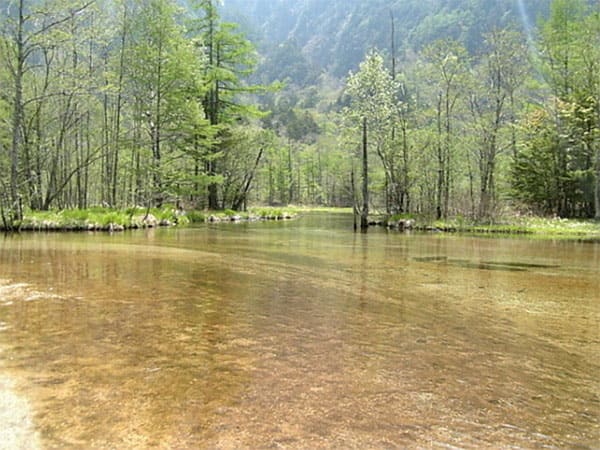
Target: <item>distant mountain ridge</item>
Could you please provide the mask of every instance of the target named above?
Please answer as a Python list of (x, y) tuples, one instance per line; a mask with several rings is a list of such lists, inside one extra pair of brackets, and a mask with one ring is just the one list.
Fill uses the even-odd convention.
[(374, 47), (389, 51), (391, 44), (391, 13), (395, 21), (396, 43), (399, 56), (418, 49), (439, 38), (450, 37), (462, 41), (471, 52), (476, 52), (482, 41), (482, 34), (493, 28), (511, 25), (522, 28), (527, 21), (531, 24), (536, 24), (538, 17), (547, 15), (551, 0), (225, 0), (223, 6), (223, 16), (228, 20), (240, 22), (267, 58), (272, 57), (280, 46), (293, 45), (297, 57), (304, 58), (312, 69), (326, 70), (337, 76), (344, 76), (350, 70), (356, 68), (368, 49)]

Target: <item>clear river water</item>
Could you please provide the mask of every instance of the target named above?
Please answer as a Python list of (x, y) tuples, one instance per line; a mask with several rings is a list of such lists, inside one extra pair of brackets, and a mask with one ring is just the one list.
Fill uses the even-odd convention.
[(600, 448), (600, 243), (578, 242), (371, 231), (366, 235), (352, 233), (350, 216), (311, 214), (289, 222), (209, 225), (196, 228), (142, 230), (117, 234), (25, 234), (0, 237), (0, 448), (208, 448), (212, 449), (319, 448)]

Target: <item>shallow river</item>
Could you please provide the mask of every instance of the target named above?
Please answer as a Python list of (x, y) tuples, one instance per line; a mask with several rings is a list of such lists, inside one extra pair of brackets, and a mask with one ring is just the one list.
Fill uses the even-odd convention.
[(366, 236), (352, 233), (347, 215), (310, 215), (292, 222), (209, 226), (198, 228), (149, 230), (118, 234), (25, 234), (0, 238), (0, 448), (427, 448), (600, 448), (600, 244), (506, 238), (483, 238), (446, 235), (388, 233), (375, 229)]

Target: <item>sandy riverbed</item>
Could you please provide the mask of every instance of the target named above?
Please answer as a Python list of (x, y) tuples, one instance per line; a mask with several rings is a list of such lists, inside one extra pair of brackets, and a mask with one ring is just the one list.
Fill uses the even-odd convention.
[(14, 383), (8, 378), (4, 376), (0, 376), (0, 449), (35, 449), (40, 448), (39, 443), (39, 437), (34, 427), (32, 417), (31, 409), (27, 401), (16, 393), (14, 389)]

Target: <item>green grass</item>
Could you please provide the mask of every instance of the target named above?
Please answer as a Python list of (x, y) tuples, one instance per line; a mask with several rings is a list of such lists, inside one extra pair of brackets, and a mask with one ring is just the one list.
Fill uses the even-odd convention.
[(286, 211), (297, 214), (313, 212), (325, 213), (334, 214), (352, 214), (353, 211), (352, 207), (337, 207), (315, 206), (306, 206), (288, 205), (285, 209)]
[(550, 235), (573, 235), (577, 236), (588, 235), (596, 235), (600, 236), (600, 223), (596, 221), (588, 220), (562, 219), (558, 218), (530, 218), (526, 220), (525, 225), (534, 232)]
[(433, 227), (443, 231), (486, 234), (488, 233), (521, 234), (552, 237), (570, 237), (579, 238), (583, 237), (596, 238), (600, 238), (600, 223), (590, 220), (552, 218), (532, 217), (516, 217), (496, 224), (479, 224), (469, 223), (459, 219), (454, 219), (442, 221), (436, 221), (431, 224)]
[(260, 209), (254, 211), (256, 212), (254, 212), (258, 217), (268, 219), (268, 218), (272, 218), (283, 217), (284, 211), (280, 208), (262, 208)]
[(206, 216), (203, 212), (194, 210), (195, 211), (191, 211), (187, 212), (185, 216), (189, 222), (190, 223), (194, 224), (195, 223), (204, 223), (206, 220)]
[(308, 213), (316, 213), (314, 212), (332, 214), (352, 214), (352, 208), (329, 207), (319, 206), (310, 206), (288, 205), (284, 207), (276, 206), (257, 206), (249, 208), (249, 214), (263, 218), (279, 216), (283, 215), (292, 216), (292, 217)]
[(92, 207), (85, 209), (73, 209), (42, 211), (30, 211), (26, 213), (20, 229), (24, 230), (51, 230), (58, 231), (81, 230), (99, 230), (139, 228), (147, 227), (150, 221), (153, 225), (160, 225), (173, 224), (182, 225), (204, 223), (209, 215), (216, 216), (219, 220), (229, 221), (236, 217), (245, 220), (252, 218), (269, 219), (281, 219), (297, 215), (292, 208), (264, 208), (254, 209), (249, 212), (239, 212), (228, 209), (221, 211), (200, 211), (196, 210), (188, 211), (183, 215), (177, 214), (175, 208), (171, 205), (167, 205), (161, 208), (144, 208), (134, 207), (119, 209), (114, 208)]
[(257, 207), (253, 208), (249, 208), (249, 215), (263, 219), (282, 219), (285, 217), (290, 217), (298, 214), (292, 210), (295, 208), (267, 207)]
[(128, 228), (144, 227), (148, 225), (148, 219), (145, 224), (146, 213), (156, 219), (157, 223), (152, 225), (171, 223), (186, 224), (190, 220), (175, 214), (175, 209), (169, 206), (161, 208), (152, 208), (148, 210), (144, 208), (127, 208), (121, 209), (111, 208), (93, 207), (86, 209), (73, 209), (42, 211), (30, 211), (26, 213), (20, 229), (29, 230), (80, 230), (109, 229), (117, 227)]

